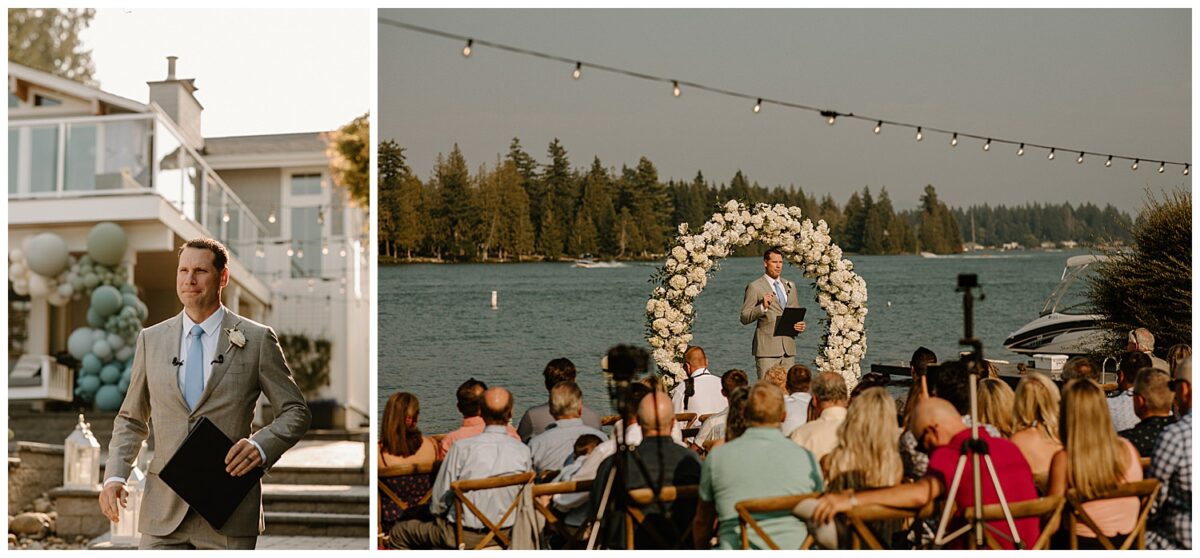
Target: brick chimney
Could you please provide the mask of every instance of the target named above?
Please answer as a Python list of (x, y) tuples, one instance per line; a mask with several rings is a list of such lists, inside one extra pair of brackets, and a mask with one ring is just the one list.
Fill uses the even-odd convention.
[(167, 56), (168, 70), (166, 80), (147, 82), (150, 89), (149, 98), (152, 103), (157, 103), (179, 128), (187, 145), (196, 150), (203, 150), (204, 142), (201, 130), (201, 114), (204, 108), (195, 97), (194, 93), (197, 89), (194, 84), (194, 79), (176, 79), (176, 56)]

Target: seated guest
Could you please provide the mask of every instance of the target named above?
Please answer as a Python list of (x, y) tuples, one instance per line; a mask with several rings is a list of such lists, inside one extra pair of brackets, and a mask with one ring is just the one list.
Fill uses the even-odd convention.
[(1101, 370), (1094, 363), (1091, 359), (1085, 356), (1077, 356), (1067, 360), (1061, 371), (1061, 377), (1064, 384), (1075, 379), (1089, 379), (1098, 384), (1102, 384), (1102, 379)]
[[(708, 451), (716, 441), (725, 441), (725, 428), (729, 413), (728, 405), (725, 409), (708, 417), (701, 425), (694, 443), (701, 450)], [(746, 373), (739, 369), (730, 369), (721, 378), (721, 393), (728, 401), (729, 395), (737, 386), (748, 386), (748, 378)]]
[[(398, 522), (390, 532), (390, 544), (396, 549), (455, 549), (455, 508), (451, 483), (461, 480), (478, 479), (514, 474), (529, 471), (532, 466), (529, 448), (509, 436), (505, 428), (512, 416), (512, 395), (504, 388), (491, 388), (483, 394), (482, 417), (486, 425), (483, 433), (457, 442), (452, 446), (441, 466), (434, 483), (430, 509), (433, 519), (414, 519)], [(470, 493), (471, 501), (492, 521), (498, 521), (518, 493), (521, 487), (514, 486)], [(487, 531), (482, 521), (464, 505), (463, 516), (463, 541), (469, 548), (477, 545), (484, 537)], [(514, 514), (509, 514), (507, 520), (499, 526), (509, 533), (514, 521)]]
[[(903, 468), (898, 449), (900, 428), (894, 421), (896, 402), (883, 387), (873, 387), (865, 390), (850, 402), (845, 422), (841, 423), (838, 444), (820, 463), (827, 479), (826, 490), (832, 491), (873, 489), (894, 486), (902, 480)], [(899, 532), (903, 526), (898, 523), (872, 525), (882, 544), (890, 548), (893, 534)], [(810, 519), (817, 500), (807, 500), (796, 507), (794, 513), (803, 519)], [(847, 548), (846, 532), (831, 540), (817, 540), (826, 548)], [(810, 531), (820, 527), (809, 522)]]
[(806, 423), (808, 412), (812, 397), (809, 392), (811, 383), (811, 371), (804, 364), (796, 364), (789, 369), (787, 375), (786, 390), (788, 394), (785, 398), (786, 417), (780, 427), (785, 436), (790, 434), (796, 428)]
[[(417, 425), (420, 410), (419, 401), (415, 395), (405, 392), (398, 392), (389, 397), (384, 412), (381, 427), (379, 447), (379, 468), (391, 466), (433, 464), (437, 457), (437, 447), (432, 438), (423, 436)], [(407, 508), (403, 509), (390, 498), (381, 498), (381, 522), (386, 531), (399, 520), (428, 515), (428, 505), (419, 503), (433, 483), (432, 475), (413, 475), (380, 479), (391, 491), (405, 501)]]
[[(1118, 436), (1112, 425), (1103, 391), (1094, 381), (1076, 380), (1064, 386), (1062, 406), (1060, 413), (1060, 435), (1065, 447), (1053, 457), (1049, 474), (1049, 495), (1065, 495), (1068, 489), (1074, 489), (1083, 500), (1102, 495), (1126, 483), (1142, 480), (1143, 474), (1136, 448), (1127, 440)], [(1083, 509), (1095, 522), (1107, 538), (1130, 533), (1136, 524), (1139, 511), (1138, 498), (1132, 497), (1094, 501), (1083, 504)], [(1080, 549), (1101, 549), (1096, 536), (1088, 525), (1081, 521), (1076, 523), (1075, 532)]]
[(1178, 372), (1173, 381), (1176, 385), (1176, 396), (1181, 408), (1190, 410), (1175, 423), (1166, 427), (1162, 432), (1153, 452), (1150, 466), (1147, 472), (1150, 477), (1159, 479), (1163, 486), (1158, 494), (1155, 510), (1148, 523), (1146, 535), (1147, 549), (1192, 549), (1191, 537), (1192, 525), (1192, 423), (1190, 385), (1190, 359), (1178, 367)]
[[(840, 513), (855, 507), (876, 504), (907, 509), (917, 509), (946, 494), (954, 477), (963, 445), (971, 438), (971, 429), (963, 422), (961, 413), (949, 402), (935, 396), (917, 403), (910, 423), (921, 445), (930, 451), (930, 458), (927, 472), (920, 480), (887, 488), (863, 491), (830, 492), (820, 498), (813, 514), (813, 520), (819, 523), (829, 523)], [(1038, 495), (1028, 465), (1018, 449), (1010, 441), (991, 435), (986, 429), (978, 428), (979, 437), (987, 443), (998, 481), (1003, 487), (1006, 502), (1013, 503), (1036, 499)], [(955, 494), (956, 511), (950, 530), (957, 529), (962, 520), (963, 511), (974, 505), (974, 491), (969, 483), (964, 483)], [(1022, 541), (1034, 542), (1040, 534), (1038, 517), (1015, 519), (1017, 531)], [(999, 502), (990, 468), (981, 466), (983, 504), (994, 504)], [(1004, 535), (995, 537), (1001, 546), (1007, 549), (1015, 548), (1010, 539), (1011, 532), (1005, 520), (987, 522), (990, 529)], [(962, 473), (965, 480), (973, 478), (973, 459), (967, 459)], [(952, 542), (956, 545), (962, 545), (962, 537)]]
[(787, 368), (780, 365), (776, 365), (769, 368), (764, 374), (762, 379), (776, 385), (778, 387), (786, 393)]
[(929, 377), (930, 366), (937, 363), (937, 357), (932, 351), (924, 347), (919, 347), (913, 354), (910, 360), (910, 370), (912, 385), (905, 400), (898, 400), (898, 407), (902, 409), (899, 415), (899, 423), (904, 430), (900, 439), (899, 446), (906, 479), (915, 480), (924, 475), (928, 461), (928, 455), (921, 451), (914, 436), (907, 427), (910, 422), (916, 403), (930, 396), (929, 387), (933, 383)]
[[(719, 549), (740, 548), (740, 533), (736, 503), (746, 499), (820, 492), (824, 487), (818, 464), (811, 452), (789, 441), (778, 429), (784, 414), (784, 392), (772, 384), (760, 381), (749, 390), (745, 414), (749, 426), (743, 434), (713, 450), (703, 464), (699, 490), (700, 501), (693, 525), (693, 540), (697, 549), (708, 548), (713, 532), (714, 519), (718, 520)], [(800, 520), (786, 512), (759, 516), (758, 524), (782, 549), (798, 549), (808, 534), (806, 528)], [(766, 548), (760, 537), (753, 532), (748, 536), (751, 548)]]
[(1114, 428), (1118, 431), (1130, 429), (1137, 425), (1139, 419), (1134, 410), (1133, 397), (1133, 383), (1139, 370), (1152, 366), (1150, 357), (1141, 352), (1127, 351), (1122, 356), (1118, 369), (1118, 375), (1117, 390), (1107, 396), (1107, 403)]
[[(457, 407), (463, 418), (462, 425), (457, 429), (445, 435), (440, 442), (438, 449), (438, 458), (443, 459), (453, 444), (459, 440), (477, 435), (484, 431), (485, 425), (481, 414), (483, 394), (488, 389), (484, 382), (471, 378), (460, 385), (456, 393)], [(515, 439), (520, 440), (516, 430), (509, 423), (504, 426), (509, 435)]]
[(1174, 395), (1170, 387), (1170, 378), (1167, 372), (1152, 368), (1145, 368), (1139, 371), (1134, 383), (1134, 410), (1140, 420), (1136, 426), (1130, 429), (1120, 431), (1119, 435), (1129, 440), (1138, 451), (1139, 455), (1150, 456), (1158, 437), (1163, 429), (1177, 420), (1171, 413), (1171, 409)]
[[(701, 463), (696, 454), (675, 442), (670, 436), (675, 424), (672, 402), (664, 392), (654, 391), (642, 398), (637, 405), (637, 422), (643, 435), (635, 450), (636, 458), (624, 453), (611, 456), (604, 460), (597, 472), (595, 479), (608, 479), (617, 459), (625, 460), (621, 467), (627, 476), (624, 489), (629, 490), (651, 486), (660, 487), (661, 483), (677, 486), (695, 485), (700, 481)], [(695, 513), (695, 501), (678, 500), (664, 510), (653, 505), (642, 508), (646, 514), (645, 519), (634, 532), (634, 546), (638, 549), (690, 548), (692, 540), (683, 537)], [(608, 549), (624, 549), (626, 541), (624, 511), (616, 508), (617, 500), (611, 493), (608, 500), (613, 505), (606, 511), (601, 530)], [(589, 507), (594, 518), (601, 505), (606, 482), (594, 482), (589, 499)]]
[(707, 358), (703, 348), (696, 346), (691, 346), (684, 354), (684, 367), (689, 376), (674, 388), (671, 395), (675, 413), (696, 412), (697, 416), (719, 412), (727, 407), (727, 401), (721, 393), (721, 380), (709, 371)]
[(1186, 360), (1190, 361), (1192, 351), (1190, 345), (1184, 344), (1176, 344), (1169, 348), (1167, 354), (1168, 367), (1167, 372), (1174, 378), (1177, 368), (1182, 362)]
[(1128, 335), (1128, 340), (1126, 351), (1133, 351), (1140, 352), (1148, 356), (1151, 360), (1151, 364), (1146, 365), (1164, 370), (1169, 370), (1169, 363), (1154, 355), (1155, 339), (1152, 333), (1147, 328), (1137, 328), (1130, 331)]
[(809, 450), (818, 461), (835, 448), (838, 442), (838, 428), (845, 419), (849, 402), (849, 393), (844, 379), (839, 373), (825, 372), (818, 375), (812, 382), (811, 388), (813, 404), (820, 414), (817, 418), (795, 429), (790, 436), (791, 440)]
[[(550, 412), (550, 404), (546, 403), (527, 409), (521, 418), (516, 429), (522, 441), (527, 443), (534, 436), (542, 433), (555, 420)], [(544, 385), (548, 393), (557, 383), (565, 381), (575, 382), (577, 372), (573, 362), (566, 358), (556, 358), (547, 363), (543, 371)], [(583, 423), (596, 429), (601, 427), (600, 415), (583, 404), (581, 416)]]
[(857, 383), (850, 393), (850, 399), (851, 401), (865, 391), (874, 387), (885, 387), (889, 385), (888, 376), (877, 372), (870, 372), (862, 375)]
[(1037, 372), (1028, 372), (1019, 382), (1014, 396), (1013, 411), (1013, 427), (1015, 431), (1010, 439), (1019, 449), (1028, 462), (1032, 471), (1036, 475), (1048, 472), (1053, 455), (1063, 448), (1059, 436), (1059, 421), (1060, 393), (1058, 388), (1048, 376)]
[(1014, 393), (1011, 387), (1004, 381), (998, 378), (986, 378), (980, 380), (977, 387), (977, 400), (979, 417), (981, 424), (990, 424), (998, 430), (1002, 437), (1009, 438), (1013, 432), (1013, 420), (1012, 413), (1014, 402)]
[(607, 437), (602, 431), (585, 424), (582, 419), (582, 391), (574, 381), (564, 381), (555, 385), (550, 391), (550, 411), (555, 420), (552, 427), (548, 427), (544, 432), (533, 437), (529, 442), (534, 470), (539, 473), (549, 470), (560, 470), (570, 463), (569, 458), (573, 458), (573, 446), (580, 435), (592, 434), (602, 438)]
[(714, 449), (741, 436), (749, 426), (745, 412), (748, 402), (749, 386), (738, 386), (733, 389), (728, 398), (729, 406), (724, 428), (724, 438), (715, 440), (707, 440), (706, 445), (706, 451), (710, 453)]
[(1173, 382), (1175, 390), (1175, 410), (1177, 415), (1182, 416), (1190, 414), (1192, 399), (1190, 377), (1191, 379), (1191, 367), (1190, 360), (1183, 362), (1178, 368), (1173, 377)]

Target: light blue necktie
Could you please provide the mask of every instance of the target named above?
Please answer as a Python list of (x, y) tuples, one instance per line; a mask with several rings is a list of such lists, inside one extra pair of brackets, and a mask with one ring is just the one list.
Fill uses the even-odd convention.
[(194, 409), (200, 399), (203, 389), (203, 345), (201, 341), (204, 331), (200, 325), (194, 325), (189, 334), (190, 342), (185, 363), (185, 373), (183, 395), (189, 409)]
[(783, 291), (782, 285), (781, 281), (774, 281), (774, 289), (779, 301), (780, 306), (781, 308), (786, 307), (786, 297)]

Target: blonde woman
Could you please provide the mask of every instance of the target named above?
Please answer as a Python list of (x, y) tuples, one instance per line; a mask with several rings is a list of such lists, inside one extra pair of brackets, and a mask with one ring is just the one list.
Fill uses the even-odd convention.
[(1062, 448), (1059, 432), (1060, 391), (1054, 382), (1046, 375), (1031, 371), (1021, 379), (1016, 388), (1012, 407), (1013, 431), (1010, 439), (1019, 449), (1029, 464), (1032, 472), (1036, 475), (1048, 473), (1053, 456)]
[(998, 378), (990, 377), (978, 381), (978, 410), (980, 424), (989, 424), (993, 426), (1006, 438), (1011, 438), (1013, 431), (1013, 419), (1012, 414), (1014, 399), (1014, 393), (1012, 389), (1005, 381)]
[[(1143, 480), (1143, 474), (1138, 452), (1131, 442), (1118, 436), (1112, 424), (1103, 390), (1091, 380), (1077, 380), (1068, 383), (1063, 392), (1060, 428), (1060, 437), (1064, 443), (1064, 449), (1056, 453), (1051, 462), (1048, 494), (1053, 495), (1065, 495), (1068, 489), (1075, 489), (1082, 499), (1088, 499), (1105, 494), (1123, 484)], [(1094, 501), (1083, 504), (1083, 508), (1105, 535), (1110, 538), (1130, 533), (1135, 526), (1139, 510), (1137, 497), (1115, 499)], [(1080, 549), (1101, 549), (1092, 530), (1082, 522), (1077, 522), (1075, 531)]]
[(1190, 361), (1192, 351), (1190, 345), (1184, 344), (1176, 344), (1169, 348), (1167, 354), (1167, 361), (1170, 369), (1165, 371), (1170, 374), (1172, 378), (1176, 377), (1176, 372), (1180, 364), (1185, 360)]
[[(901, 482), (903, 475), (903, 465), (899, 452), (899, 438), (901, 431), (895, 420), (897, 403), (882, 386), (865, 389), (851, 401), (845, 419), (838, 428), (838, 442), (835, 448), (821, 460), (822, 470), (827, 481), (826, 491), (891, 487)], [(830, 548), (845, 547), (836, 539), (845, 538), (845, 533), (839, 532), (837, 537), (827, 529), (831, 524), (820, 525), (809, 524), (822, 547)], [(891, 542), (891, 534), (899, 530), (902, 525), (889, 523), (871, 526), (885, 545)], [(794, 512), (806, 521), (816, 504), (816, 499), (800, 505)]]

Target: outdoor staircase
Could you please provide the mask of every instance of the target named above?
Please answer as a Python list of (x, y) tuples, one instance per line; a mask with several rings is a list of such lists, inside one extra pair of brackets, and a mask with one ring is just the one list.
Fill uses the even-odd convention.
[(366, 442), (353, 440), (304, 440), (287, 452), (263, 480), (263, 495), (266, 536), (281, 536), (354, 537), (364, 541), (364, 549), (371, 542), (369, 474), (366, 458)]

